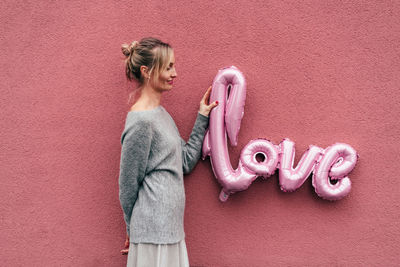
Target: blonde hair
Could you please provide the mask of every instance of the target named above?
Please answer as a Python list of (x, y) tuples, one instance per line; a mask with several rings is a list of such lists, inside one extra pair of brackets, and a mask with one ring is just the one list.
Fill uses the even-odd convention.
[[(158, 79), (160, 74), (167, 66), (172, 53), (172, 47), (167, 43), (165, 43), (156, 38), (150, 37), (141, 39), (140, 41), (133, 41), (130, 45), (126, 44), (122, 44), (122, 52), (125, 56), (124, 63), (125, 61), (125, 71), (127, 80), (130, 81), (134, 80), (139, 83), (139, 87), (133, 92), (130, 95), (128, 102), (129, 102), (133, 93), (135, 95), (145, 82), (145, 80), (140, 70), (140, 66), (146, 66), (149, 70), (150, 79)], [(153, 76), (151, 75), (153, 72)]]

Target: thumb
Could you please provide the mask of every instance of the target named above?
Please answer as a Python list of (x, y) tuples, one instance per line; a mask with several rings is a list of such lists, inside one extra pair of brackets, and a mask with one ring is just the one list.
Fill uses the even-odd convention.
[(216, 106), (218, 106), (219, 102), (218, 101), (214, 101), (212, 104), (212, 108)]

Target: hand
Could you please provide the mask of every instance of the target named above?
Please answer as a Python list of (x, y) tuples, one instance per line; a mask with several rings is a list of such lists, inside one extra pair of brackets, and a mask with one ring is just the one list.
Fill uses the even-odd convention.
[(128, 254), (129, 248), (129, 243), (130, 245), (129, 238), (128, 234), (126, 235), (125, 246), (123, 250), (121, 250), (122, 255), (124, 255)]
[(215, 101), (209, 105), (208, 104), (212, 86), (210, 86), (207, 90), (202, 99), (200, 102), (200, 104), (199, 113), (203, 115), (208, 117), (210, 112), (214, 107), (218, 105), (218, 101)]

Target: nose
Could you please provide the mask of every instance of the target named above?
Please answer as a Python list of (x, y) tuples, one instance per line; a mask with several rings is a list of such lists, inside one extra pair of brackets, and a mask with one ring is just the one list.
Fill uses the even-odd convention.
[(177, 77), (177, 73), (175, 69), (174, 71), (171, 75), (172, 78), (176, 78)]

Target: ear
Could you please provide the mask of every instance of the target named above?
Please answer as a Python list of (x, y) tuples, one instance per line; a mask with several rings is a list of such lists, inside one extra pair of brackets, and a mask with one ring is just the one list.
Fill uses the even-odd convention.
[(149, 71), (147, 66), (141, 65), (143, 66), (140, 66), (141, 75), (145, 78), (148, 79), (149, 77), (148, 71)]

